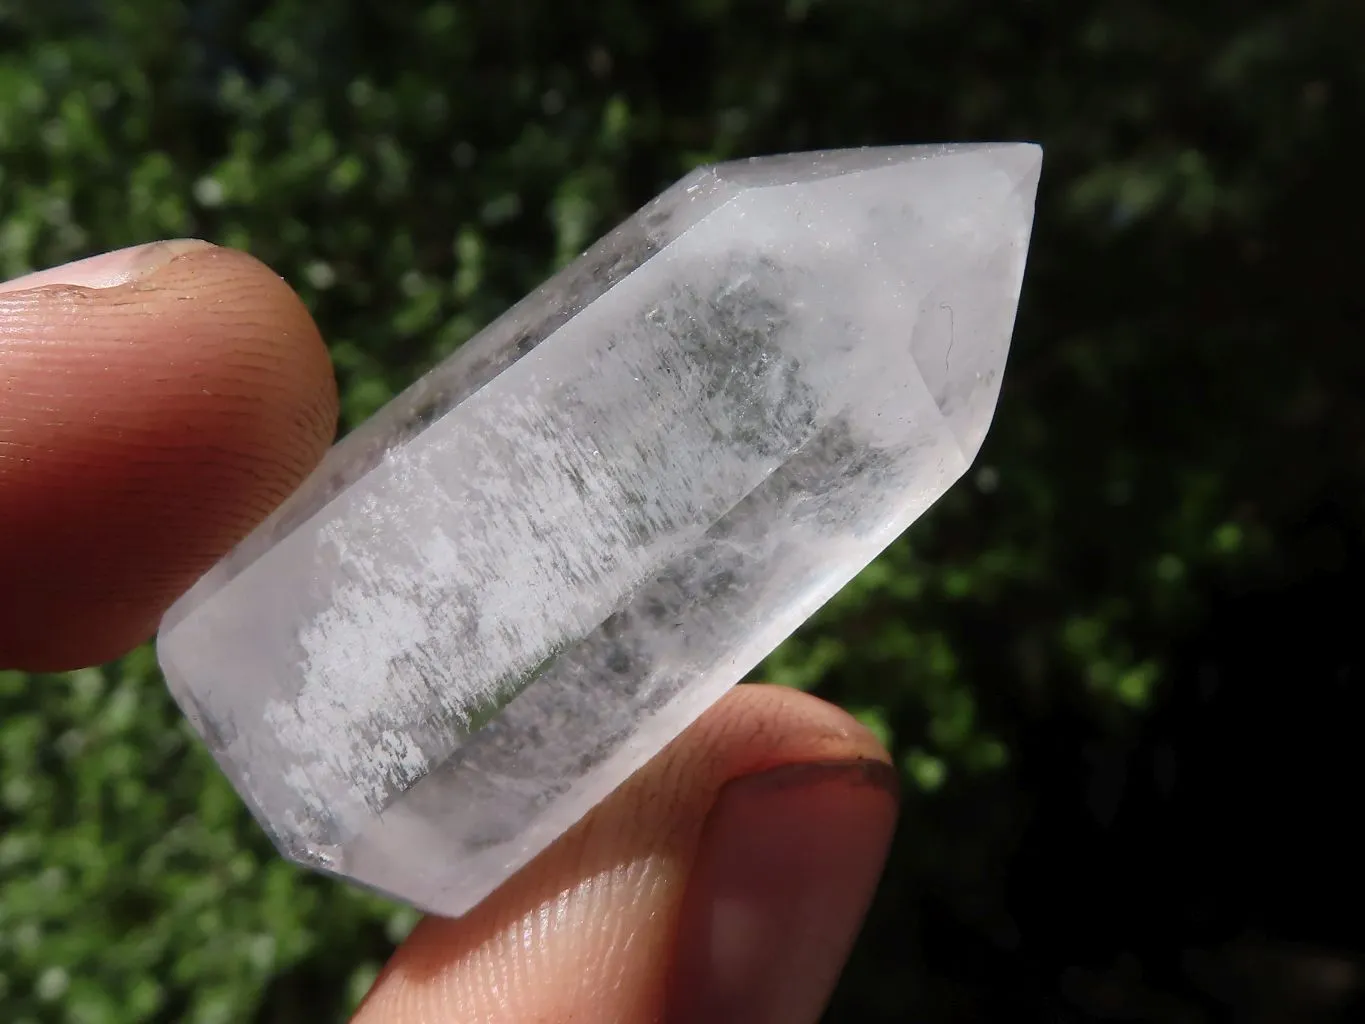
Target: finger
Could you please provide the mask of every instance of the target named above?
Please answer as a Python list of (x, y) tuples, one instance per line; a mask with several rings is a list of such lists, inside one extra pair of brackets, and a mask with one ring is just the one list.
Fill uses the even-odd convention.
[(356, 1024), (520, 1024), (527, 1021), (641, 1024), (815, 1024), (844, 964), (880, 874), (897, 815), (896, 776), (878, 742), (843, 711), (796, 691), (748, 685), (735, 690), (549, 851), (462, 920), (426, 919), (384, 971), (356, 1017)]
[(248, 255), (186, 240), (119, 251), (0, 286), (0, 581), (0, 667), (56, 670), (107, 660), (147, 637), (169, 603), (297, 486), (325, 452), (335, 429), (336, 393), (327, 353), (308, 312), (282, 279)]

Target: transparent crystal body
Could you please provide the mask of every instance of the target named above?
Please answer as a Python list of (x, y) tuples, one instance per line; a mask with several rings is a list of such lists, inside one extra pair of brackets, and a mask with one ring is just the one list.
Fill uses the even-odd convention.
[(698, 170), (664, 193), (343, 440), (295, 495), (175, 605), (162, 625), (157, 649), (171, 692), (283, 854), (440, 914), (461, 915), (575, 823), (731, 687), (906, 528), (970, 466), (993, 415), (1022, 280), (1042, 154), (1031, 144), (988, 144), (837, 151), (760, 159)]

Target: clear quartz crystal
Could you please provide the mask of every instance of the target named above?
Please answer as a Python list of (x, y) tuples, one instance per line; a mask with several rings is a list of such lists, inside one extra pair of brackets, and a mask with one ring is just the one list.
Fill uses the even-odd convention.
[(670, 188), (345, 439), (295, 495), (173, 607), (162, 626), (157, 651), (172, 693), (261, 823), (288, 857), (441, 914), (461, 915), (575, 823), (730, 688), (930, 506), (972, 463), (994, 411), (1023, 274), (1042, 154), (1031, 144), (988, 144), (839, 151), (768, 158), (700, 169)]

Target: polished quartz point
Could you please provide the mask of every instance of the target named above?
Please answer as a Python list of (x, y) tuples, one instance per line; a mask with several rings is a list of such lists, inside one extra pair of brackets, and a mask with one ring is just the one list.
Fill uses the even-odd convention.
[(288, 857), (441, 914), (461, 915), (580, 819), (731, 687), (928, 508), (972, 463), (995, 408), (1023, 275), (1041, 154), (1032, 144), (986, 144), (838, 151), (767, 158), (700, 169), (670, 188), (347, 437), (293, 497), (179, 601), (163, 621), (157, 651), (172, 693), (264, 828)]

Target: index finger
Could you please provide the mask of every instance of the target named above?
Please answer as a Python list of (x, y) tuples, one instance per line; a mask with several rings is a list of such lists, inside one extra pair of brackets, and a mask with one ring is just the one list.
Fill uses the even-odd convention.
[(110, 659), (149, 636), (166, 606), (289, 494), (319, 461), (335, 435), (337, 391), (326, 349), (303, 303), (275, 273), (245, 254), (195, 242), (173, 242), (121, 251), (0, 286), (0, 666), (55, 671)]

